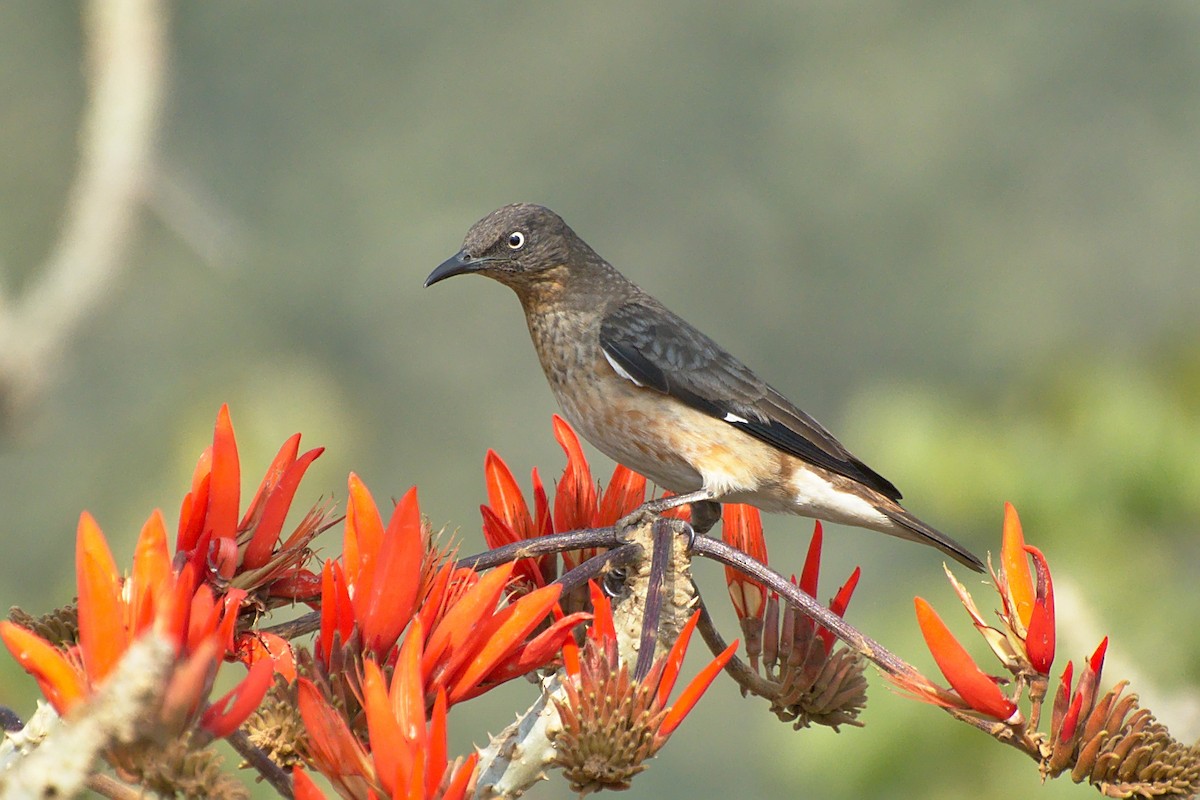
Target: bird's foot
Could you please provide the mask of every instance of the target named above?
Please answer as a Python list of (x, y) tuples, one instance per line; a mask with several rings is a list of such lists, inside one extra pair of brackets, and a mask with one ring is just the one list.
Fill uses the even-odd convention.
[(697, 533), (705, 533), (711, 529), (720, 517), (720, 504), (712, 499), (712, 495), (706, 489), (679, 495), (673, 495), (645, 502), (617, 522), (616, 526), (618, 530), (630, 530), (649, 523), (666, 511), (685, 505), (690, 505), (692, 519), (691, 526)]

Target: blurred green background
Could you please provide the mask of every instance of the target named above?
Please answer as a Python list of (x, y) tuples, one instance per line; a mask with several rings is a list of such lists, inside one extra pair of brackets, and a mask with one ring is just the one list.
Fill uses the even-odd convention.
[[(206, 1), (169, 7), (167, 91), (146, 199), (119, 272), (47, 374), (52, 380), (34, 402), (7, 415), (0, 445), (0, 600), (40, 612), (72, 596), (74, 523), (83, 508), (98, 517), (122, 563), (151, 508), (175, 515), (220, 403), (230, 402), (248, 484), (292, 431), (328, 449), (306, 479), (298, 505), (344, 496), (346, 472), (358, 471), (381, 499), (417, 484), (432, 522), (461, 528), (464, 551), (478, 550), (483, 452), (495, 447), (521, 477), (533, 466), (556, 478), (563, 460), (549, 430), (553, 405), (511, 293), (490, 281), (461, 279), (424, 292), (420, 284), (478, 218), (507, 201), (537, 201), (555, 209), (608, 260), (747, 361), (904, 490), (909, 507), (979, 552), (998, 547), (1003, 500), (1017, 504), (1029, 539), (1048, 554), (1060, 594), (1060, 664), (1112, 636), (1106, 679), (1128, 678), (1158, 716), (1186, 741), (1200, 733), (1197, 576), (1200, 549), (1200, 10), (1194, 2), (893, 3), (323, 3)], [(720, 680), (628, 797), (1014, 797), (1038, 790), (1034, 764), (936, 711), (897, 697), (875, 680), (863, 730), (793, 732)], [(85, 83), (79, 6), (21, 0), (0, 5), (0, 278), (10, 304), (34, 283), (57, 234), (75, 168)], [(970, 641), (934, 551), (840, 527), (826, 541), (826, 594), (858, 563), (865, 574), (849, 620), (935, 675), (912, 618), (912, 595), (928, 596)], [(531, 695), (521, 684), (455, 711), (457, 751), (505, 725)], [(797, 571), (811, 524), (796, 518), (767, 519), (772, 564)], [(29, 713), (34, 684), (3, 658), (0, 702)], [(725, 606), (719, 570), (698, 569), (712, 606)], [(1089, 795), (1061, 779), (1039, 797)], [(568, 796), (557, 779), (534, 796)]]

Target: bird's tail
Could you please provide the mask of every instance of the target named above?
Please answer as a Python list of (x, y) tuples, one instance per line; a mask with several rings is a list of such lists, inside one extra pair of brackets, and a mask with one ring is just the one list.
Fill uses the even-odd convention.
[(890, 506), (876, 505), (877, 510), (888, 518), (895, 525), (884, 532), (934, 547), (966, 566), (978, 572), (984, 572), (984, 564), (980, 559), (956, 541), (930, 526), (898, 505), (892, 504)]

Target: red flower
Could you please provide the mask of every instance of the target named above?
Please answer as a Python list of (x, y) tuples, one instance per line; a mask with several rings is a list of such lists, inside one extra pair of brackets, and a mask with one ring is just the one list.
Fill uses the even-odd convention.
[(1035, 596), (1033, 580), (1029, 569), (1022, 529), (1016, 510), (1011, 503), (1005, 502), (1001, 554), (1001, 571), (996, 583), (1004, 603), (1005, 613), (1015, 621), (1019, 619), (1021, 632), (1029, 624)]
[[(989, 626), (966, 588), (946, 569), (947, 575), (975, 626), (999, 660), (1018, 680), (1015, 698), (1019, 698), (1022, 687), (1029, 686), (1031, 704), (1030, 721), (1036, 727), (1055, 653), (1055, 614), (1053, 584), (1048, 564), (1040, 550), (1026, 544), (1016, 510), (1007, 502), (1005, 508), (999, 574), (992, 572), (993, 582), (1001, 598), (1000, 627)], [(931, 651), (958, 696), (942, 694), (935, 698), (923, 698), (942, 705), (958, 705), (1012, 723), (1022, 720), (1014, 701), (1001, 692), (995, 681), (978, 668), (924, 600), (916, 598), (918, 619)], [(1066, 714), (1068, 710), (1062, 702), (1056, 702), (1056, 713)], [(1029, 560), (1032, 555), (1035, 571), (1030, 571)], [(1069, 683), (1070, 664), (1064, 678)]]
[[(823, 529), (820, 521), (815, 521), (814, 530), (798, 586), (812, 597), (816, 598), (823, 541)], [(861, 569), (857, 566), (846, 581), (839, 589), (830, 603), (830, 611), (839, 616), (844, 615), (861, 575)], [(817, 634), (823, 642), (826, 655), (830, 652), (836, 638), (833, 632), (822, 626), (817, 626)], [(815, 623), (807, 617), (801, 617), (810, 628)]]
[(236, 440), (227, 406), (222, 405), (217, 418), (212, 446), (201, 455), (193, 476), (192, 488), (182, 501), (176, 545), (200, 579), (211, 584), (220, 593), (228, 587), (245, 589), (259, 610), (299, 600), (313, 600), (319, 591), (319, 579), (306, 565), (312, 555), (308, 544), (322, 530), (327, 508), (315, 506), (285, 540), (280, 534), (299, 483), (310, 465), (323, 451), (322, 447), (299, 454), (299, 433), (287, 440), (274, 459), (246, 511), (239, 520), (241, 473)]
[[(725, 542), (764, 564), (769, 563), (760, 515), (757, 508), (741, 504), (727, 503), (722, 506), (722, 537)], [(731, 601), (740, 620), (761, 620), (766, 606), (766, 586), (760, 582), (731, 567), (725, 566), (725, 574)]]
[(1061, 679), (1052, 712), (1052, 733), (1057, 741), (1065, 743), (1069, 742), (1075, 737), (1079, 720), (1088, 718), (1094, 708), (1108, 642), (1107, 636), (1100, 643), (1088, 661), (1073, 694), (1070, 687), (1073, 668), (1072, 662), (1068, 662)]
[(919, 596), (915, 601), (918, 621), (927, 644), (940, 669), (961, 700), (961, 707), (971, 709), (1003, 721), (1012, 723), (1019, 720), (1020, 714), (1016, 704), (1006, 697), (991, 677), (982, 672), (930, 605)]
[[(485, 460), (485, 480), (490, 504), (480, 506), (485, 540), (491, 549), (553, 533), (553, 526), (547, 496), (536, 469), (532, 473), (535, 506), (532, 515), (514, 475), (500, 456), (489, 448)], [(525, 558), (515, 561), (515, 574), (529, 589), (545, 586), (557, 576), (556, 561), (554, 555), (545, 555), (537, 558)]]
[(1034, 557), (1037, 574), (1037, 584), (1036, 595), (1027, 628), (1025, 647), (1030, 663), (1039, 674), (1048, 675), (1055, 653), (1055, 617), (1053, 587), (1048, 565), (1044, 556), (1037, 548), (1026, 545), (1023, 549)]
[[(1005, 508), (1000, 574), (992, 576), (1001, 596), (1003, 610), (1000, 616), (1005, 627), (1009, 644), (1019, 662), (1029, 666), (1038, 674), (1047, 675), (1053, 662), (1055, 647), (1055, 622), (1053, 588), (1048, 564), (1040, 551), (1025, 544), (1021, 525), (1015, 508), (1007, 502)], [(1029, 556), (1033, 556), (1036, 569), (1036, 584), (1029, 566)]]

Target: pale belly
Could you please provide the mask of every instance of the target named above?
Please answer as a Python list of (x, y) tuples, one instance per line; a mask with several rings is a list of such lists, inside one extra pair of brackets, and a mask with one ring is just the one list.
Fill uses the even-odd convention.
[(748, 503), (770, 513), (790, 513), (889, 531), (892, 526), (882, 514), (864, 499), (835, 487), (828, 474), (787, 455), (717, 419), (632, 385), (615, 398), (610, 384), (608, 402), (601, 402), (594, 392), (554, 392), (564, 416), (582, 437), (614, 460), (646, 476), (658, 486), (679, 494), (707, 488), (721, 502)]
[(661, 487), (680, 494), (705, 488), (728, 502), (749, 502), (772, 512), (794, 511), (790, 491), (779, 484), (781, 466), (779, 453), (763, 443), (706, 414), (640, 387), (609, 384), (606, 403), (592, 391), (580, 392), (578, 385), (571, 393), (554, 391), (564, 416), (581, 435), (610, 458), (642, 474)]

